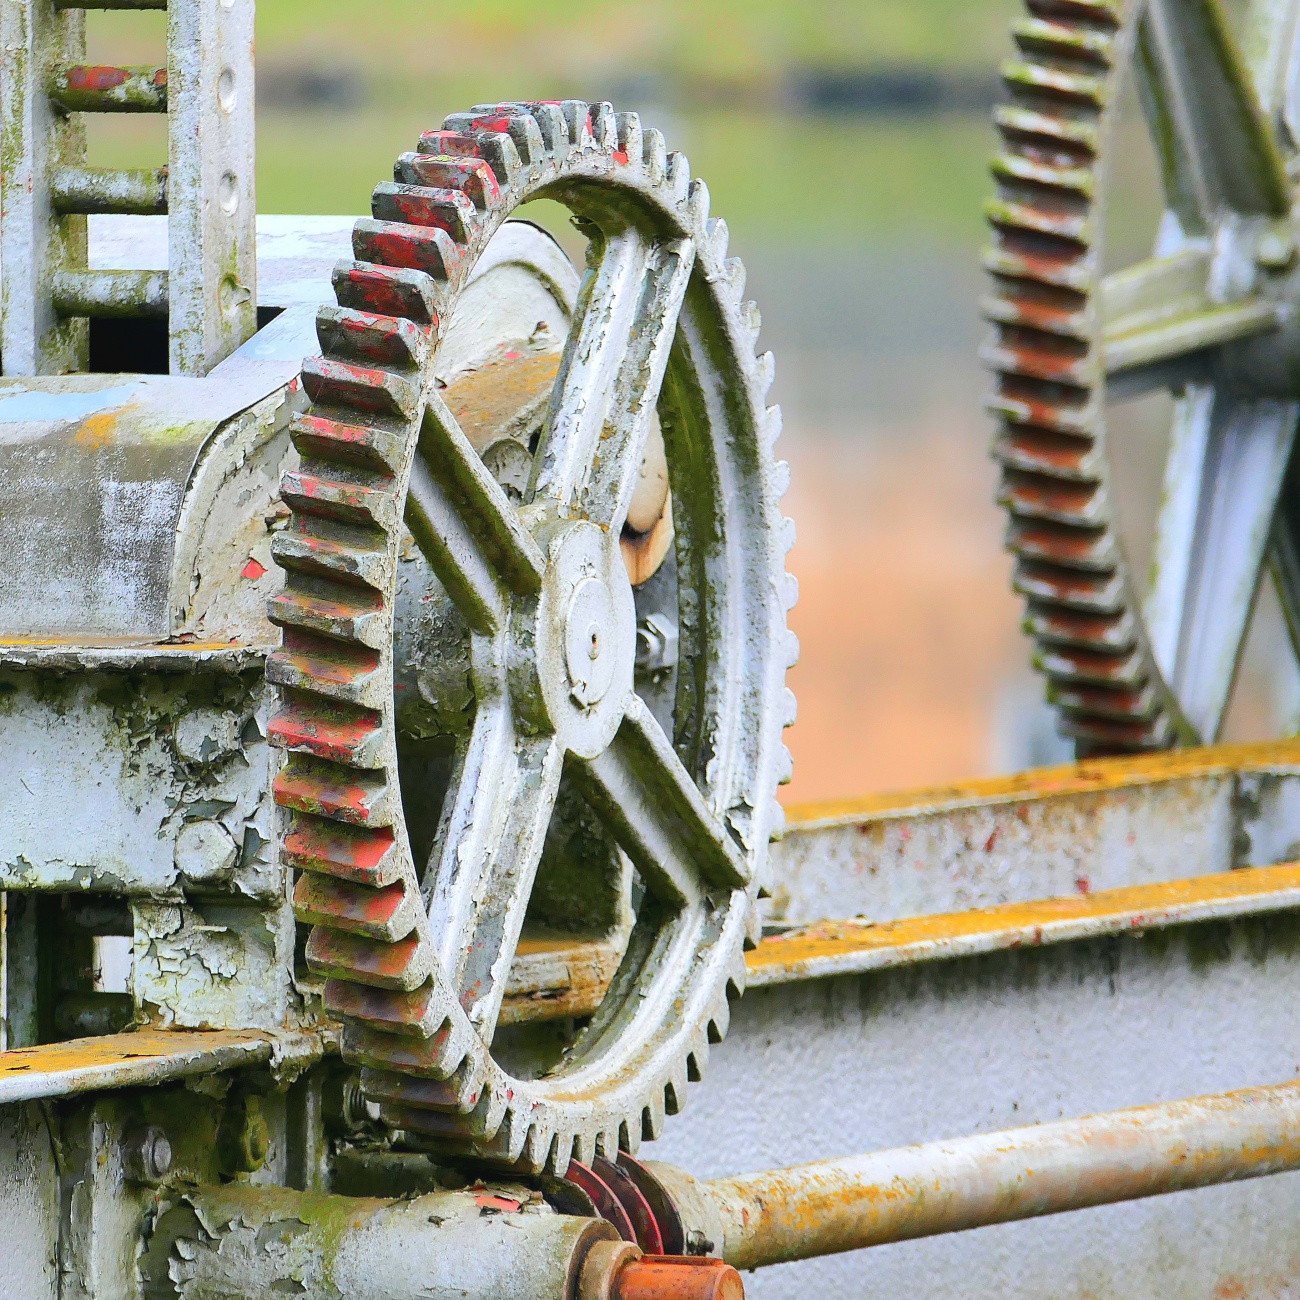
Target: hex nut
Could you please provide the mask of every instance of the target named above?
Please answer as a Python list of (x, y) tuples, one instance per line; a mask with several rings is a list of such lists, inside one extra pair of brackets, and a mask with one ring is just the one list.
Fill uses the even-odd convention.
[(220, 879), (235, 866), (239, 850), (235, 840), (222, 824), (210, 820), (187, 822), (181, 830), (175, 843), (174, 860), (177, 870), (191, 882), (206, 882)]
[(177, 753), (183, 761), (190, 763), (210, 763), (236, 751), (240, 747), (242, 726), (240, 718), (228, 711), (207, 707), (188, 710), (176, 720), (173, 727), (173, 740)]
[(130, 1132), (124, 1138), (121, 1150), (123, 1174), (129, 1181), (149, 1185), (157, 1184), (169, 1173), (173, 1159), (173, 1151), (169, 1140), (163, 1129), (153, 1124)]

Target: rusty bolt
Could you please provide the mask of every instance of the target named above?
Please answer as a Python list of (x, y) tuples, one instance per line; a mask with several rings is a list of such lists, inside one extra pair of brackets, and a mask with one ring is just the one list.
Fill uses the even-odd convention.
[(173, 1156), (171, 1144), (164, 1131), (155, 1124), (130, 1131), (123, 1140), (121, 1155), (124, 1176), (131, 1181), (144, 1184), (157, 1184), (167, 1175), (171, 1167)]
[(233, 1098), (228, 1106), (218, 1134), (218, 1155), (225, 1173), (254, 1173), (265, 1164), (270, 1145), (269, 1129), (261, 1112), (260, 1099), (253, 1094)]
[(744, 1287), (739, 1273), (720, 1259), (689, 1256), (644, 1256), (637, 1247), (623, 1241), (601, 1241), (591, 1247), (579, 1274), (577, 1300), (744, 1300)]

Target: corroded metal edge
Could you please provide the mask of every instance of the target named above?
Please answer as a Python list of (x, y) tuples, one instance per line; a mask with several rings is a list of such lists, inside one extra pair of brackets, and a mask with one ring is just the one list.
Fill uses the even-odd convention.
[(787, 836), (858, 822), (1008, 803), (1039, 802), (1063, 796), (1126, 789), (1204, 777), (1222, 776), (1237, 772), (1277, 772), (1300, 771), (1300, 740), (1288, 740), (1253, 744), (1220, 745), (1076, 763), (910, 791), (875, 794), (851, 800), (828, 801), (787, 807)]
[(222, 1070), (266, 1064), (295, 1071), (316, 1061), (326, 1052), (332, 1038), (328, 1034), (255, 1030), (221, 1031), (162, 1031), (145, 1029), (137, 1031), (38, 1046), (0, 1053), (0, 1105), (133, 1086), (150, 1086), (169, 1081)]
[(746, 957), (749, 988), (864, 972), (920, 962), (965, 957), (1002, 950), (1052, 944), (1300, 908), (1300, 865), (1286, 864), (1209, 875), (1181, 881), (1120, 888), (1077, 897), (1064, 897), (879, 923), (829, 922), (805, 926), (765, 940)]
[(251, 668), (261, 668), (272, 647), (222, 643), (191, 643), (90, 646), (54, 641), (45, 642), (29, 641), (0, 644), (0, 668), (38, 669), (55, 672), (130, 671), (137, 672), (215, 672), (236, 674)]

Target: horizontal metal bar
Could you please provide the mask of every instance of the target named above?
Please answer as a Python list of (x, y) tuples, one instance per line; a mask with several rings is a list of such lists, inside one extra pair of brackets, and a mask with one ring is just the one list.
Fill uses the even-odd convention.
[(766, 939), (746, 956), (749, 988), (866, 972), (925, 961), (956, 958), (1021, 947), (1031, 947), (1300, 908), (1300, 865), (1288, 865), (1243, 869), (1186, 880), (1113, 889), (1088, 895), (1046, 899), (988, 908), (870, 923), (832, 921), (796, 927)]
[(0, 1054), (0, 1105), (133, 1086), (147, 1085), (232, 1068), (287, 1061), (309, 1063), (324, 1054), (328, 1040), (317, 1034), (259, 1031), (137, 1031), (14, 1050)]
[(54, 0), (54, 8), (61, 10), (71, 9), (118, 10), (167, 10), (167, 0)]
[(112, 113), (167, 112), (167, 67), (140, 66), (61, 65), (52, 70), (46, 92), (52, 103), (66, 112), (105, 112)]
[(853, 799), (794, 805), (787, 808), (788, 834), (813, 831), (827, 827), (857, 825), (884, 819), (943, 813), (961, 809), (1002, 805), (1012, 808), (1081, 794), (1126, 792), (1188, 779), (1227, 776), (1242, 772), (1300, 771), (1300, 740), (1282, 741), (1197, 747), (1117, 759), (1094, 760), (1029, 770), (1009, 776), (982, 778), (923, 789), (873, 794)]
[(66, 317), (120, 318), (166, 317), (168, 313), (168, 273), (159, 271), (102, 271), (58, 272), (52, 277), (51, 296), (55, 312)]
[(1105, 1114), (695, 1184), (714, 1220), (704, 1228), (721, 1234), (722, 1257), (740, 1270), (1268, 1175), (1300, 1167), (1300, 1085), (1299, 1081)]
[(54, 171), (50, 180), (51, 202), (56, 211), (67, 213), (101, 213), (151, 215), (166, 215), (168, 208), (168, 168), (148, 169), (115, 169), (80, 167), (62, 167)]

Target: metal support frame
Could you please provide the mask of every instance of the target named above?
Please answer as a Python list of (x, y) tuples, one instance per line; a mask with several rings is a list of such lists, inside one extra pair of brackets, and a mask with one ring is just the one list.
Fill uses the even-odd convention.
[[(171, 373), (202, 376), (256, 331), (256, 295), (253, 85), (254, 0), (173, 0), (167, 7), (167, 67), (102, 67), (85, 64), (85, 8), (158, 9), (157, 0), (96, 0), (75, 9), (52, 0), (5, 0), (0, 7), (0, 35), (6, 54), (1, 126), (6, 144), (0, 175), (0, 253), (4, 265), (0, 297), (0, 351), (5, 375), (52, 375), (87, 369), (90, 317), (169, 316)], [(169, 273), (93, 270), (88, 262), (87, 217), (89, 213), (169, 214)], [(88, 167), (84, 113), (166, 112), (169, 118), (169, 167), (150, 171)]]

